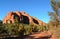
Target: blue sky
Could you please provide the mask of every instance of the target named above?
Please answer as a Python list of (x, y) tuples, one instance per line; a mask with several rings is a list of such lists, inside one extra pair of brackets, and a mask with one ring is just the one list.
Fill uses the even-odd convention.
[(49, 20), (50, 19), (48, 15), (48, 12), (52, 11), (52, 9), (50, 5), (50, 0), (0, 0), (0, 20), (3, 20), (4, 16), (6, 16), (7, 12), (12, 11), (23, 11), (27, 13), (31, 16), (38, 18), (39, 20), (43, 20), (42, 21), (47, 23)]

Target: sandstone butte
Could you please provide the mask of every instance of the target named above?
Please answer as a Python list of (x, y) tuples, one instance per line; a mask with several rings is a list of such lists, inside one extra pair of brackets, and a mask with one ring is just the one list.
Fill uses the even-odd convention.
[(31, 23), (40, 25), (45, 26), (46, 26), (46, 23), (42, 22), (44, 21), (38, 20), (38, 19), (28, 15), (28, 14), (22, 11), (21, 12), (17, 11), (13, 12), (8, 12), (8, 14), (4, 17), (3, 22), (4, 23), (14, 23), (14, 22), (15, 17), (18, 17), (18, 21), (22, 23), (28, 24)]

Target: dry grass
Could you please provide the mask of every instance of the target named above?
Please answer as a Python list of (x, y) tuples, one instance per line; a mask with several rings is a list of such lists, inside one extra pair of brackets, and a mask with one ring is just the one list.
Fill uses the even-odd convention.
[(60, 27), (54, 28), (56, 27), (52, 27), (51, 29), (50, 27), (50, 31), (55, 35), (57, 39), (60, 39)]

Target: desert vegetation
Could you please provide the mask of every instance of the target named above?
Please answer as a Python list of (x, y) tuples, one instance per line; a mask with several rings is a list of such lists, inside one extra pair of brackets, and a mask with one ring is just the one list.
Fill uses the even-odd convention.
[[(2, 23), (2, 20), (0, 20), (0, 37), (4, 37), (5, 35), (5, 37), (9, 36), (9, 37), (13, 36), (17, 36), (22, 37), (26, 35), (35, 34), (33, 33), (40, 32), (49, 31), (53, 32), (53, 36), (54, 35), (59, 39), (60, 39), (60, 2), (55, 0), (51, 0), (50, 3), (51, 1), (51, 6), (53, 10), (53, 12), (48, 12), (49, 17), (50, 15), (50, 21), (45, 25), (47, 26), (39, 25), (39, 23), (35, 20), (33, 21), (38, 23), (35, 25), (32, 23), (31, 23), (27, 24), (29, 23), (25, 24), (22, 22), (21, 24), (18, 19), (20, 18), (16, 17), (15, 16), (14, 23), (4, 23), (6, 24)], [(28, 21), (26, 20), (25, 18), (26, 22)]]
[(50, 29), (54, 34), (57, 38), (58, 39), (60, 39), (60, 1), (56, 0), (50, 0), (52, 9), (53, 9), (53, 12), (49, 12), (50, 20), (48, 24)]
[(33, 33), (41, 31), (41, 32), (49, 30), (48, 29), (48, 27), (46, 26), (34, 25), (33, 23), (31, 24), (32, 23), (29, 24), (19, 23), (17, 19), (18, 19), (16, 16), (15, 23), (9, 23), (11, 24), (6, 23), (8, 24), (3, 24), (1, 20), (0, 25), (1, 25), (0, 28), (0, 36), (4, 35), (2, 36), (6, 35), (9, 36), (16, 35), (22, 37), (25, 35), (33, 34)]

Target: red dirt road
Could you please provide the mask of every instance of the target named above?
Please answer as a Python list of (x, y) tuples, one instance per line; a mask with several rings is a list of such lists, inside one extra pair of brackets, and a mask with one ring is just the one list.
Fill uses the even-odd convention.
[(25, 37), (25, 39), (56, 39), (52, 33), (48, 31), (46, 32), (38, 32), (36, 33)]

